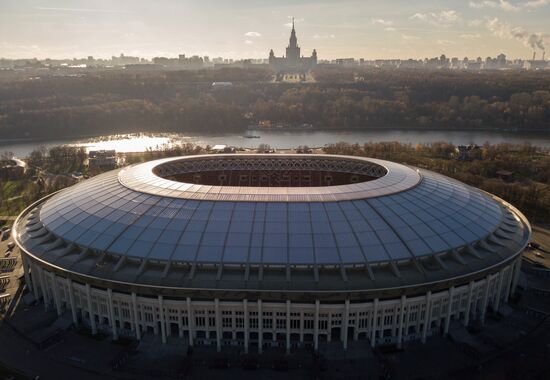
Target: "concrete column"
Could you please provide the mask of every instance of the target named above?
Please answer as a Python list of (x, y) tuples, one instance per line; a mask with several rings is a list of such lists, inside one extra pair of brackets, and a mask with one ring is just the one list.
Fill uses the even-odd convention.
[(377, 323), (378, 307), (379, 299), (375, 297), (373, 308), (373, 312), (371, 324), (371, 346), (374, 348), (376, 344), (376, 335)]
[[(34, 293), (32, 285), (33, 285), (31, 280), (30, 273), (30, 269), (26, 255), (25, 255), (22, 251), (20, 255), (24, 272), (24, 274), (25, 282), (28, 290), (32, 293)], [(36, 298), (36, 293), (32, 295)]]
[(303, 312), (300, 312), (300, 328), (299, 332), (300, 336), (299, 337), (301, 345), (303, 343), (304, 327), (304, 316)]
[(404, 317), (403, 332), (404, 335), (408, 335), (408, 331), (410, 323), (410, 316), (411, 306), (407, 305), (409, 304), (407, 302), (406, 308), (406, 312)]
[(134, 333), (135, 335), (134, 315), (134, 312), (133, 307), (130, 302), (129, 310), (130, 316), (130, 332)]
[(263, 321), (262, 306), (262, 302), (259, 298), (257, 302), (258, 312), (258, 352), (261, 354), (263, 350)]
[(182, 312), (180, 307), (179, 306), (177, 310), (178, 326), (178, 334), (179, 338), (183, 338), (183, 323)]
[(38, 287), (39, 279), (39, 275), (38, 271), (35, 266), (31, 264), (30, 266), (31, 272), (33, 291), (33, 295), (36, 300), (40, 299), (39, 298), (39, 291)]
[(219, 304), (219, 300), (217, 297), (215, 300), (215, 315), (216, 327), (215, 325), (216, 331), (216, 343), (217, 351), (220, 352), (221, 350), (221, 321)]
[(485, 317), (488, 303), (489, 289), (491, 277), (492, 276), (488, 275), (485, 280), (485, 284), (483, 296), (482, 307), (481, 312), (481, 316), (480, 321), (481, 319), (481, 324), (483, 325), (485, 321)]
[(110, 289), (107, 290), (108, 296), (109, 317), (111, 325), (112, 331), (113, 340), (118, 340), (118, 335), (116, 325), (114, 309), (112, 295), (112, 289), (108, 288)]
[(327, 323), (328, 331), (329, 332), (327, 336), (327, 341), (330, 342), (331, 342), (331, 338), (332, 322), (332, 313), (329, 312), (328, 315)]
[(73, 292), (74, 292), (71, 279), (67, 278), (66, 280), (68, 292), (69, 304), (70, 302), (71, 311), (73, 322), (76, 326), (78, 326), (78, 322), (77, 313)]
[(272, 330), (272, 341), (275, 342), (276, 340), (277, 330), (276, 326), (276, 322), (277, 316), (276, 318), (276, 313), (274, 310), (272, 313), (272, 324), (271, 322)]
[(245, 354), (248, 354), (249, 344), (249, 319), (248, 304), (247, 299), (243, 299), (244, 321), (244, 342)]
[(514, 276), (511, 289), (512, 295), (515, 295), (519, 279), (521, 268), (521, 255), (516, 261), (514, 272)]
[(56, 311), (58, 316), (61, 316), (63, 313), (59, 291), (59, 285), (57, 281), (57, 276), (53, 274), (49, 273), (51, 274), (49, 276), (52, 283), (53, 292), (54, 298), (54, 302), (56, 307)]
[(452, 309), (452, 302), (454, 294), (454, 286), (453, 286), (449, 289), (448, 294), (448, 299), (446, 315), (445, 323), (444, 328), (444, 334), (447, 335), (449, 331), (451, 317)]
[(504, 298), (506, 302), (508, 302), (510, 297), (512, 284), (513, 279), (514, 275), (514, 270), (515, 264), (510, 264), (507, 269), (507, 280), (505, 298)]
[(48, 283), (47, 278), (46, 272), (41, 268), (40, 269), (40, 274), (43, 281), (44, 286), (43, 291), (45, 299), (47, 299), (48, 309), (50, 308), (53, 296), (51, 292), (51, 288)]
[(162, 343), (165, 344), (166, 342), (166, 322), (164, 308), (163, 296), (159, 294), (158, 298), (161, 327), (161, 335)]
[(165, 317), (164, 321), (166, 334), (167, 337), (171, 337), (171, 326), (169, 321), (170, 319), (170, 315), (168, 311), (165, 311)]
[(315, 303), (314, 324), (314, 349), (316, 353), (318, 351), (318, 347), (319, 321), (319, 311), (320, 305), (319, 300), (316, 300)]
[(342, 333), (341, 338), (342, 336), (343, 348), (345, 350), (347, 350), (348, 342), (348, 336), (349, 316), (349, 300), (345, 300), (345, 304), (343, 316)]
[(503, 284), (504, 270), (501, 270), (498, 275), (498, 281), (497, 292), (496, 297), (495, 304), (494, 308), (496, 313), (500, 312), (499, 311), (500, 304), (501, 298), (502, 288)]
[(156, 306), (153, 305), (152, 309), (153, 323), (153, 332), (155, 336), (157, 336), (159, 332), (158, 325), (158, 314), (157, 316)]
[(470, 317), (472, 298), (474, 285), (474, 281), (470, 281), (468, 289), (468, 292), (467, 301), (465, 313), (464, 324), (466, 326), (468, 326)]
[(139, 318), (137, 306), (137, 297), (135, 292), (132, 292), (132, 306), (133, 310), (134, 326), (135, 331), (137, 340), (141, 340), (141, 327), (139, 322)]
[(85, 306), (85, 302), (81, 295), (81, 305), (80, 312), (81, 320), (85, 320), (86, 319), (86, 315), (87, 307)]
[[(359, 315), (359, 309), (355, 309), (355, 318), (353, 334), (353, 340), (356, 341), (358, 340), (359, 331), (359, 327), (361, 323), (360, 320), (362, 319)], [(362, 308), (365, 306), (362, 303), (360, 307)]]
[(290, 326), (291, 318), (290, 320), (291, 305), (291, 301), (287, 299), (286, 304), (286, 353), (289, 354), (290, 352), (290, 339), (291, 331)]
[(44, 276), (43, 271), (41, 268), (37, 267), (38, 269), (37, 273), (38, 273), (39, 280), (43, 298), (44, 302), (45, 310), (48, 311), (49, 309), (49, 298), (46, 283)]
[(92, 305), (91, 288), (89, 284), (87, 282), (86, 286), (86, 290), (87, 300), (88, 310), (90, 321), (93, 336), (97, 334), (97, 330), (94, 313), (93, 314)]
[(407, 296), (403, 295), (401, 297), (401, 301), (399, 317), (398, 326), (397, 343), (397, 347), (401, 349), (402, 343), (403, 324), (404, 322), (404, 312), (406, 305), (406, 297)]
[[(231, 318), (231, 319), (232, 339), (235, 340), (237, 339), (236, 334), (237, 336), (236, 327), (236, 318), (235, 311), (232, 311)], [(223, 329), (223, 326), (222, 327)]]
[(192, 310), (191, 298), (187, 296), (186, 300), (187, 308), (188, 322), (188, 326), (189, 344), (192, 348), (193, 345), (195, 331), (194, 333), (194, 322), (195, 324), (193, 309)]
[(424, 322), (422, 336), (422, 340), (421, 338), (422, 343), (425, 343), (427, 335), (428, 326), (430, 325), (431, 321), (431, 295), (432, 297), (431, 291), (428, 291), (426, 295), (426, 308)]

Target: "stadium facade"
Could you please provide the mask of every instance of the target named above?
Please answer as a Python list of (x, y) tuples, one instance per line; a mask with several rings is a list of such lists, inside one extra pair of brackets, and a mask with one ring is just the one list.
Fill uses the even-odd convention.
[(59, 314), (70, 313), (75, 324), (89, 326), (94, 334), (106, 330), (116, 339), (122, 335), (141, 339), (144, 333), (184, 339), (191, 345), (242, 346), (243, 351), (261, 351), (265, 347), (317, 347), (325, 341), (340, 341), (345, 350), (350, 340), (367, 339), (371, 345), (397, 344), (448, 332), (451, 322), (482, 324), (489, 310), (498, 311), (517, 286), (522, 253), (531, 234), (530, 224), (520, 212), (501, 199), (438, 174), (382, 160), (342, 156), (275, 154), (235, 154), (180, 157), (152, 161), (104, 173), (47, 197), (29, 206), (18, 218), (12, 231), (22, 253), (26, 282), (36, 298), (43, 300), (46, 309), (53, 308)]

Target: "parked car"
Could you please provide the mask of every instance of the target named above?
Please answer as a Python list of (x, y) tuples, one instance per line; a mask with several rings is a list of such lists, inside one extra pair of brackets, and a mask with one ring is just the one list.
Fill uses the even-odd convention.
[(540, 249), (540, 244), (533, 242), (529, 242), (527, 248), (531, 250), (536, 249)]

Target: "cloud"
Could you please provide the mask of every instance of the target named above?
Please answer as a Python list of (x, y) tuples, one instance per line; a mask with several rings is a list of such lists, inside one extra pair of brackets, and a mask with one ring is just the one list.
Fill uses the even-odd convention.
[(460, 35), (460, 38), (467, 39), (476, 39), (481, 38), (481, 34), (477, 33), (465, 33)]
[(245, 40), (244, 43), (247, 44), (253, 44), (253, 41), (251, 40)]
[(50, 7), (37, 7), (34, 9), (41, 10), (49, 11), (66, 12), (72, 12), (95, 13), (130, 13), (130, 11), (123, 10), (109, 9), (104, 9), (82, 8), (70, 8)]
[(395, 31), (397, 30), (393, 27), (387, 27), (383, 30), (391, 32), (393, 31)]
[(500, 38), (507, 39), (514, 39), (522, 42), (526, 46), (532, 49), (537, 49), (545, 50), (545, 40), (549, 36), (541, 33), (531, 33), (521, 27), (514, 27), (507, 23), (501, 21), (497, 18), (493, 18), (488, 20), (486, 24), (487, 29), (494, 35)]
[(249, 37), (261, 37), (261, 34), (258, 32), (251, 31), (246, 33), (245, 32), (244, 36)]
[(409, 40), (407, 41), (414, 40), (418, 40), (421, 38), (416, 36), (411, 35), (407, 35), (403, 34), (400, 36), (405, 40)]
[[(284, 24), (282, 25), (288, 28), (292, 28), (292, 21), (291, 21)], [(297, 23), (305, 21), (304, 18), (294, 18), (295, 23)], [(287, 17), (292, 19), (292, 16), (289, 16)]]
[(472, 27), (477, 27), (483, 25), (485, 22), (485, 20), (481, 19), (475, 19), (468, 22), (468, 25)]
[(313, 39), (333, 39), (337, 37), (333, 34), (325, 34), (321, 35), (319, 34), (315, 34), (313, 37)]
[(448, 27), (456, 23), (462, 19), (462, 17), (460, 13), (454, 10), (447, 10), (439, 12), (419, 13), (415, 14), (410, 17), (411, 20), (415, 20), (425, 22), (435, 26)]
[(490, 8), (495, 9), (500, 9), (506, 11), (514, 11), (529, 10), (544, 6), (550, 4), (550, 0), (533, 0), (525, 1), (517, 3), (512, 3), (507, 0), (486, 0), (484, 1), (470, 1), (469, 4), (470, 7), (476, 9)]
[(374, 18), (371, 20), (373, 25), (380, 25), (387, 26), (391, 26), (393, 25), (393, 21), (389, 20), (379, 19), (374, 19)]
[(550, 0), (531, 0), (533, 1), (528, 1), (525, 3), (525, 7), (528, 8), (535, 8), (543, 6), (550, 4)]
[(469, 6), (474, 9), (493, 8), (499, 8), (506, 11), (516, 11), (520, 9), (520, 7), (511, 3), (506, 0), (493, 1), (491, 0), (484, 1), (477, 2), (473, 1), (470, 1)]
[(446, 46), (450, 46), (455, 44), (455, 42), (453, 41), (440, 39), (435, 42), (439, 45)]

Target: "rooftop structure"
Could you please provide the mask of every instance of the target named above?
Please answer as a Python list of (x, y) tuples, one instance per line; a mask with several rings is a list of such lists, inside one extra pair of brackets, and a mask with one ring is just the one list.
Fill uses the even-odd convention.
[(7, 160), (0, 160), (0, 179), (5, 180), (14, 180), (21, 179), (24, 175), (27, 169), (27, 166), (25, 162), (14, 157)]
[(91, 169), (113, 169), (116, 167), (117, 159), (115, 150), (99, 150), (97, 151), (90, 151), (88, 155), (88, 164)]

